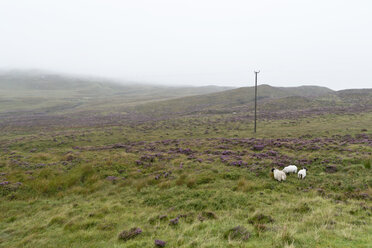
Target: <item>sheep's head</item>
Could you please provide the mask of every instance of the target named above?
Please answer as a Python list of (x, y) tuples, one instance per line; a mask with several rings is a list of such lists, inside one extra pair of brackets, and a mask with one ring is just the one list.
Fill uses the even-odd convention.
[(307, 171), (308, 170), (305, 166), (303, 169), (305, 169)]
[(276, 168), (272, 168), (271, 171), (271, 172), (275, 172), (273, 171), (276, 170)]

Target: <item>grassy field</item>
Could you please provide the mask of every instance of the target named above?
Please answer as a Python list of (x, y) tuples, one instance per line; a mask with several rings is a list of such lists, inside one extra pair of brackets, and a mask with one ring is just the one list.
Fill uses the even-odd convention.
[[(161, 120), (118, 125), (89, 126), (87, 122), (79, 127), (31, 128), (26, 125), (21, 128), (8, 128), (0, 130), (0, 247), (153, 247), (156, 239), (168, 242), (165, 247), (372, 247), (372, 113), (367, 111), (353, 114), (325, 114), (286, 119), (285, 117), (259, 121), (258, 134), (252, 133), (253, 124), (251, 119), (229, 114), (223, 115), (215, 114), (178, 117)], [(295, 175), (288, 175), (287, 181), (280, 183), (273, 180), (269, 172), (272, 167), (280, 168), (289, 164), (295, 164), (299, 167), (305, 166), (309, 169), (307, 178), (299, 181)], [(140, 234), (128, 240), (119, 239), (120, 232), (136, 227), (142, 230)]]

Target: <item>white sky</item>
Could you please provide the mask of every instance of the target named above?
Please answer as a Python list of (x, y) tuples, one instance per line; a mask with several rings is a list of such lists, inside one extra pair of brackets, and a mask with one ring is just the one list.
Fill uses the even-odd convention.
[(261, 69), (260, 82), (278, 86), (313, 85), (322, 85), (334, 89), (372, 87), (372, 0), (210, 0), (25, 0), (0, 0), (0, 68), (42, 69), (123, 79), (177, 85), (185, 84), (202, 85), (211, 84), (237, 86), (252, 85), (254, 77), (253, 69)]

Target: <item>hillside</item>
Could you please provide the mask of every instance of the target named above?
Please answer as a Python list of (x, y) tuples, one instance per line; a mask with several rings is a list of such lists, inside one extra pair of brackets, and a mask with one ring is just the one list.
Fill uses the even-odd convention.
[[(259, 118), (269, 119), (276, 118), (297, 118), (301, 116), (307, 116), (331, 113), (356, 113), (372, 111), (372, 89), (357, 89), (337, 91), (333, 91), (324, 87), (312, 86), (290, 87), (274, 87), (267, 85), (260, 85), (258, 88), (258, 112)], [(206, 95), (185, 97), (157, 102), (156, 104), (142, 104), (131, 107), (127, 109), (132, 119), (137, 120), (155, 120), (209, 114), (233, 114), (240, 120), (253, 118), (254, 104), (254, 87), (245, 87)]]
[[(200, 95), (211, 90), (221, 90), (225, 88), (213, 86), (196, 88), (192, 87), (181, 88), (160, 86), (136, 85), (122, 85), (98, 82), (87, 84), (80, 84), (80, 91), (72, 90), (37, 90), (38, 96), (29, 97), (24, 95), (15, 97), (10, 94), (6, 97), (0, 97), (0, 124), (1, 128), (24, 127), (30, 127), (41, 128), (61, 126), (85, 126), (120, 125), (130, 123), (138, 123), (183, 117), (206, 115), (224, 115), (224, 118), (232, 118), (238, 122), (252, 121), (254, 106), (254, 87), (247, 87)], [(284, 118), (291, 119), (309, 116), (329, 114), (350, 114), (372, 111), (372, 89), (333, 91), (324, 87), (312, 86), (290, 87), (274, 87), (267, 85), (259, 85), (258, 90), (258, 113), (259, 119), (276, 119)], [(100, 92), (91, 89), (103, 85)], [(86, 93), (88, 89), (96, 95), (92, 96)], [(23, 94), (33, 92), (29, 90), (22, 90)], [(117, 91), (110, 87), (118, 87)], [(21, 94), (13, 89), (13, 93)], [(60, 98), (52, 96), (60, 94)], [(195, 96), (182, 96), (186, 94)]]
[(57, 74), (43, 72), (25, 71), (8, 71), (6, 72), (0, 72), (0, 103), (1, 101), (0, 113), (19, 112), (31, 111), (36, 112), (49, 112), (57, 110), (71, 111), (89, 109), (110, 109), (116, 106), (122, 106), (139, 102), (145, 102), (162, 99), (161, 100), (179, 97), (212, 93), (222, 91), (231, 88), (225, 87), (212, 86), (198, 87), (175, 87), (141, 84), (133, 82), (118, 82), (105, 79), (88, 78)]
[[(207, 110), (217, 110), (234, 108), (254, 102), (254, 87), (245, 87), (206, 95), (186, 97), (182, 98), (159, 102), (154, 106), (146, 105), (136, 106), (134, 111), (145, 113), (174, 113), (189, 112), (189, 113)], [(296, 96), (301, 97), (307, 97), (311, 98), (322, 97), (334, 94), (334, 91), (324, 87), (312, 86), (290, 87), (274, 87), (267, 85), (260, 85), (258, 88), (258, 100), (261, 102), (266, 102), (270, 100)]]

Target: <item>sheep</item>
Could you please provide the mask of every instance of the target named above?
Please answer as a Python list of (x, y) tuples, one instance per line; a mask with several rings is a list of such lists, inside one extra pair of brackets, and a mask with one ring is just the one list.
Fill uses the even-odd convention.
[(294, 165), (290, 165), (286, 167), (285, 167), (282, 171), (286, 173), (286, 174), (293, 173), (297, 173), (297, 167)]
[(299, 171), (298, 174), (298, 178), (300, 179), (304, 179), (306, 177), (307, 171), (308, 169), (305, 167)]
[(274, 176), (274, 180), (275, 179), (279, 181), (279, 182), (281, 181), (285, 181), (286, 179), (286, 174), (282, 171), (279, 170), (275, 168), (272, 168), (271, 172), (272, 171)]

